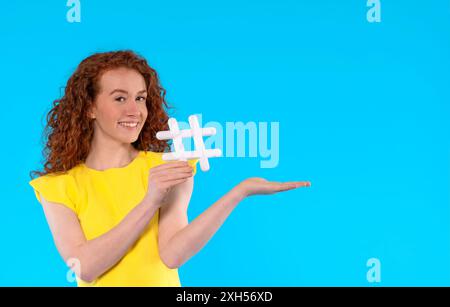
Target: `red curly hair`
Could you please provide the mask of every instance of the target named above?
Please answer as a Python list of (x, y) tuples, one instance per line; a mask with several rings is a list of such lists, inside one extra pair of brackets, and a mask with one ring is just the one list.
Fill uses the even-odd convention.
[(162, 152), (169, 148), (168, 140), (156, 140), (156, 131), (168, 130), (168, 116), (166, 111), (169, 107), (165, 99), (166, 90), (161, 86), (156, 71), (150, 67), (144, 58), (129, 50), (117, 51), (93, 54), (82, 61), (68, 81), (62, 98), (54, 101), (53, 105), (46, 118), (47, 124), (44, 130), (44, 136), (47, 140), (43, 153), (45, 160), (43, 171), (31, 171), (30, 176), (37, 175), (41, 176), (52, 173), (64, 173), (79, 164), (84, 162), (89, 152), (94, 131), (93, 120), (89, 118), (87, 113), (92, 107), (99, 92), (99, 81), (102, 74), (109, 70), (124, 67), (136, 70), (144, 77), (147, 88), (147, 94), (146, 104), (148, 115), (138, 138), (132, 145), (135, 149), (140, 150)]

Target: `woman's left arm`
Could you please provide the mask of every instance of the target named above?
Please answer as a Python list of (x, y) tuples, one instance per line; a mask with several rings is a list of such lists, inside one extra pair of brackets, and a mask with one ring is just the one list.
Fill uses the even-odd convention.
[(210, 239), (217, 231), (229, 215), (241, 200), (248, 196), (258, 194), (272, 194), (278, 192), (285, 191), (301, 187), (310, 186), (310, 182), (271, 182), (261, 178), (250, 178), (242, 182), (233, 188), (189, 224), (187, 214), (187, 210), (193, 189), (193, 176), (185, 182), (174, 187), (170, 193), (166, 204), (160, 207), (159, 232), (159, 253), (162, 261), (170, 268), (178, 268), (199, 251)]

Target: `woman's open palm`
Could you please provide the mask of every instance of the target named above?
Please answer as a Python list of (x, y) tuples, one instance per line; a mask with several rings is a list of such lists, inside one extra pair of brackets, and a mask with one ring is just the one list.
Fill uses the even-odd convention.
[(310, 181), (301, 181), (281, 182), (269, 181), (263, 178), (253, 177), (255, 178), (249, 178), (241, 182), (239, 185), (247, 196), (261, 194), (271, 194), (284, 191), (290, 190), (301, 187), (307, 187), (311, 186)]

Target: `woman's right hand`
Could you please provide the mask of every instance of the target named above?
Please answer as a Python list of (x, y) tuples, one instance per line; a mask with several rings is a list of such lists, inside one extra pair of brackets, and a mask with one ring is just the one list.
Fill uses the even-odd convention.
[(143, 201), (155, 206), (159, 208), (164, 202), (171, 188), (186, 181), (193, 176), (193, 169), (186, 161), (178, 161), (176, 162), (170, 162), (159, 165), (150, 169), (148, 179), (148, 189)]

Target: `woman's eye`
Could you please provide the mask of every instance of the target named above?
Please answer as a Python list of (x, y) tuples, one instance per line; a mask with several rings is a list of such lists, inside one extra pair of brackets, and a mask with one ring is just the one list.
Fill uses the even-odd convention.
[(122, 102), (126, 100), (124, 97), (118, 97), (114, 99), (117, 101)]
[(140, 96), (136, 98), (138, 99), (137, 100), (145, 102), (146, 101), (146, 97)]

